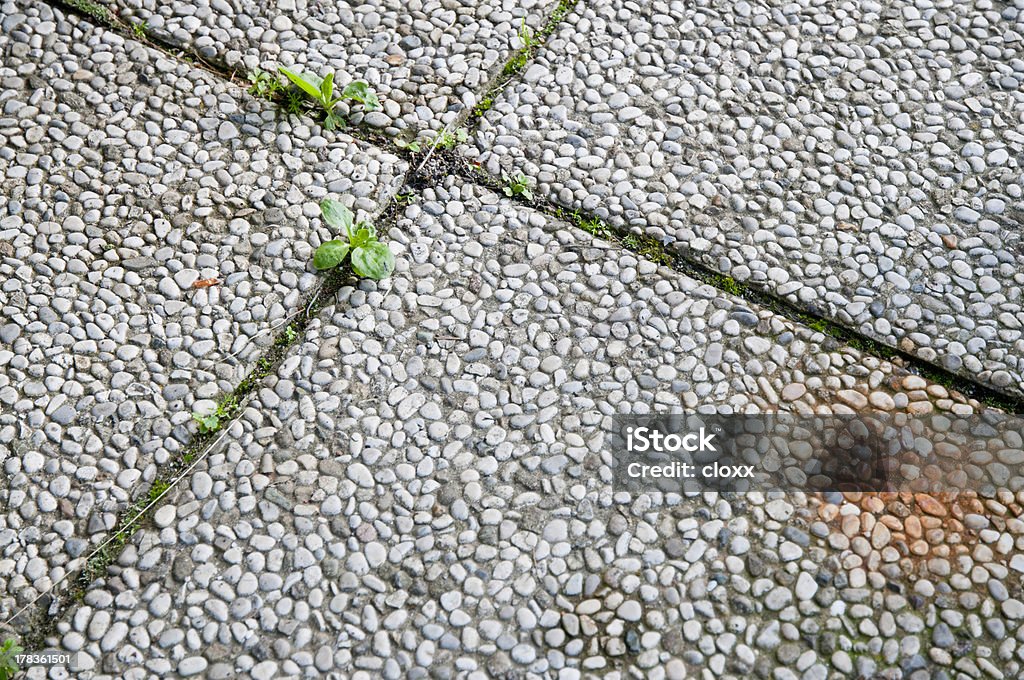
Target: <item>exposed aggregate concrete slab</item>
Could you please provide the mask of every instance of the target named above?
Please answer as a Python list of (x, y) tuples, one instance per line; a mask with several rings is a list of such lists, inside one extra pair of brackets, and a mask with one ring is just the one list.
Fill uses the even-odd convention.
[(611, 414), (696, 407), (850, 411), (856, 395), (897, 409), (971, 407), (965, 400), (847, 349), (822, 347), (828, 338), (763, 312), (478, 188), (450, 181), (425, 193), (388, 234), (400, 264), (394, 278), (345, 286), (264, 385), (223, 448), (183, 487), (59, 626), (61, 647), (87, 654), (98, 678), (201, 675), (212, 678), (315, 677), (329, 672), (384, 677), (491, 677), (514, 674), (567, 678), (615, 673), (674, 678), (706, 669), (715, 677), (787, 677), (794, 667), (822, 676), (889, 669), (941, 669), (957, 636), (972, 636), (984, 665), (997, 645), (1002, 669), (1019, 668), (1014, 619), (980, 598), (985, 620), (967, 621), (934, 590), (919, 603), (877, 539), (862, 552), (860, 532), (878, 533), (866, 519), (844, 546), (827, 523), (862, 512), (848, 500), (792, 494), (701, 494), (690, 496), (612, 494), (604, 438)]
[(451, 2), (436, 0), (374, 0), (370, 2), (310, 2), (302, 0), (262, 3), (245, 0), (201, 0), (196, 3), (164, 3), (153, 0), (110, 0), (107, 4), (122, 17), (134, 22), (144, 21), (155, 37), (190, 47), (200, 55), (222, 59), (229, 68), (237, 68), (242, 77), (257, 67), (275, 73), (280, 65), (317, 72), (321, 76), (333, 70), (336, 82), (342, 85), (356, 79), (366, 79), (381, 98), (384, 110), (352, 118), (395, 135), (404, 130), (441, 130), (466, 109), (472, 108), (493, 74), (521, 44), (521, 29), (537, 30), (558, 0), (484, 0), (480, 2)]
[[(6, 4), (0, 34), (0, 446), (4, 460), (4, 511), (0, 518), (2, 616), (56, 581), (113, 526), (115, 512), (188, 441), (192, 408), (235, 387), (274, 338), (271, 331), (294, 313), (318, 280), (309, 264), (314, 246), (330, 235), (320, 222), (314, 201), (328, 195), (350, 195), (358, 208), (371, 212), (396, 189), (406, 165), (393, 156), (340, 134), (325, 139), (300, 120), (278, 121), (273, 110), (201, 71), (38, 3)], [(192, 284), (211, 277), (219, 283), (197, 290)]]
[(1024, 245), (1019, 228), (1024, 212), (1020, 158), (1024, 148), (1024, 63), (1018, 56), (1024, 29), (1024, 9), (1017, 3), (963, 2), (632, 2), (628, 0), (598, 0), (575, 7), (518, 82), (509, 86), (485, 116), (471, 153), (495, 174), (515, 168), (537, 181), (539, 194), (565, 205), (594, 211), (613, 222), (638, 227), (739, 281), (748, 281), (870, 337), (1010, 394), (1024, 395)]

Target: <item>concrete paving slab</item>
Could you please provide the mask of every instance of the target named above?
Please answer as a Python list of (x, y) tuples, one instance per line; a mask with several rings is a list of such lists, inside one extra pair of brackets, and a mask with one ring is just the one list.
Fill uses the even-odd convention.
[(276, 73), (279, 65), (314, 71), (321, 75), (334, 70), (336, 82), (343, 84), (356, 79), (366, 79), (382, 100), (383, 110), (353, 119), (395, 134), (405, 130), (441, 130), (461, 112), (476, 105), (476, 97), (518, 46), (521, 29), (537, 30), (558, 0), (485, 0), (481, 2), (443, 2), (439, 0), (374, 0), (370, 2), (313, 2), (299, 0), (265, 3), (234, 0), (192, 3), (163, 3), (152, 0), (111, 0), (106, 4), (120, 16), (134, 22), (144, 21), (156, 37), (168, 36), (173, 43), (188, 46), (202, 56), (214, 57), (244, 76), (256, 67)]
[(510, 85), (483, 118), (473, 154), (492, 173), (522, 171), (537, 183), (538, 193), (563, 205), (591, 210), (617, 224), (638, 227), (739, 281), (747, 281), (868, 336), (1006, 393), (1024, 395), (1024, 246), (1018, 226), (1024, 213), (1021, 164), (1024, 69), (1015, 54), (1024, 32), (1022, 8), (985, 2), (929, 3), (754, 2), (636, 3), (623, 0), (599, 0), (582, 4), (570, 13), (517, 83)]
[[(188, 65), (35, 2), (4, 5), (0, 49), (0, 446), (4, 460), (4, 510), (0, 517), (2, 615), (51, 585), (106, 534), (118, 510), (155, 474), (155, 468), (180, 452), (194, 427), (190, 414), (196, 403), (234, 388), (273, 339), (272, 330), (296, 311), (318, 280), (309, 263), (315, 244), (330, 236), (315, 211), (317, 198), (347, 195), (364, 211), (373, 211), (396, 189), (406, 166), (395, 157), (343, 135), (321, 137), (300, 121), (280, 121), (268, 106)], [(217, 279), (216, 285), (197, 289), (197, 281)]]
[[(859, 397), (903, 410), (912, 405), (949, 410), (956, 399), (914, 376), (897, 376), (890, 365), (832, 345), (826, 337), (760, 310), (471, 185), (450, 181), (425, 193), (388, 234), (399, 263), (395, 276), (378, 284), (364, 280), (343, 288), (259, 391), (230, 438), (179, 491), (59, 626), (61, 647), (83, 653), (96, 678), (200, 675), (211, 678), (305, 677), (333, 673), (372, 677), (497, 676), (577, 677), (615, 673), (677, 678), (706, 667), (717, 675), (783, 673), (795, 663), (826, 673), (865, 672), (917, 663), (916, 647), (898, 642), (921, 633), (926, 621), (907, 604), (912, 594), (880, 539), (860, 547), (875, 531), (852, 501), (801, 494), (697, 494), (687, 497), (613, 493), (603, 440), (612, 414), (711, 406), (727, 409), (841, 410)], [(859, 526), (849, 537), (825, 523), (852, 516)], [(883, 623), (872, 631), (860, 614), (875, 602)], [(1008, 627), (1017, 626), (988, 600), (979, 606)], [(832, 637), (809, 645), (800, 633), (813, 628)], [(884, 654), (862, 647), (857, 628)]]

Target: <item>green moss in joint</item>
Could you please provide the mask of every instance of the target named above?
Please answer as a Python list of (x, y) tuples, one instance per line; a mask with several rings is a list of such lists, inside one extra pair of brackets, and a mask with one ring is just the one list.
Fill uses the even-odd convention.
[(149, 493), (149, 502), (152, 503), (156, 501), (170, 488), (170, 484), (161, 479), (156, 479), (150, 488)]
[(646, 235), (642, 235), (630, 234), (623, 239), (623, 245), (651, 261), (659, 265), (670, 266), (674, 263), (675, 259), (665, 248), (661, 242), (654, 238)]
[(107, 8), (89, 0), (65, 0), (68, 6), (84, 15), (93, 19), (100, 23), (111, 26), (115, 23), (111, 14)]
[(736, 296), (742, 296), (747, 288), (728, 275), (720, 274), (711, 274), (707, 283), (724, 292)]

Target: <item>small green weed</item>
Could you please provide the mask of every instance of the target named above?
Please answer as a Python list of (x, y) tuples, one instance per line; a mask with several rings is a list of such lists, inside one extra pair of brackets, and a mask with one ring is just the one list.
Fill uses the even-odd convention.
[(642, 235), (630, 234), (622, 239), (623, 245), (653, 262), (660, 265), (671, 266), (674, 262), (674, 258), (665, 249), (660, 241), (647, 235)]
[(200, 433), (205, 434), (215, 432), (220, 429), (220, 418), (216, 412), (210, 414), (202, 415), (195, 413), (192, 414), (193, 419), (197, 422), (199, 431)]
[(714, 274), (709, 277), (711, 285), (726, 293), (736, 296), (741, 296), (745, 289), (742, 285), (733, 278), (729, 276), (721, 274)]
[(348, 99), (363, 105), (366, 110), (373, 110), (381, 108), (378, 97), (364, 80), (354, 81), (346, 86), (339, 96), (335, 97), (334, 72), (328, 73), (324, 78), (312, 73), (301, 73), (282, 66), (278, 69), (298, 88), (323, 110), (325, 116), (324, 127), (330, 131), (344, 125), (344, 120), (334, 112), (337, 104)]
[(516, 53), (504, 66), (503, 72), (506, 76), (510, 76), (516, 74), (524, 68), (529, 58), (530, 52), (528, 49), (523, 49), (516, 52)]
[(400, 138), (395, 138), (394, 143), (398, 148), (417, 153), (421, 151), (421, 146), (418, 140), (414, 139), (410, 141)]
[(342, 203), (327, 198), (319, 204), (325, 223), (346, 236), (346, 240), (336, 239), (322, 244), (315, 252), (313, 262), (315, 268), (322, 271), (338, 267), (351, 253), (350, 262), (353, 271), (359, 276), (379, 280), (390, 276), (395, 267), (395, 259), (389, 248), (377, 239), (376, 231), (373, 225), (367, 221), (355, 222), (353, 213)]
[(248, 79), (251, 84), (247, 91), (254, 96), (271, 100), (275, 99), (283, 89), (280, 81), (275, 75), (258, 68), (248, 73)]
[(148, 496), (149, 503), (155, 502), (170, 488), (170, 484), (160, 479), (156, 479), (150, 488)]
[(518, 36), (524, 48), (529, 49), (539, 44), (530, 28), (527, 26), (525, 18), (524, 18), (519, 29)]
[(417, 195), (413, 192), (405, 193), (400, 192), (395, 194), (394, 198), (395, 202), (401, 205), (408, 205), (414, 203)]
[(610, 239), (614, 236), (610, 228), (606, 225), (596, 216), (586, 217), (582, 216), (577, 209), (570, 216), (573, 223), (577, 225), (580, 229), (600, 238)]
[(77, 11), (103, 24), (112, 25), (114, 22), (111, 14), (107, 8), (90, 0), (68, 0), (68, 4)]
[(826, 333), (829, 331), (829, 326), (828, 322), (822, 319), (810, 319), (807, 324), (809, 328), (817, 332)]
[(286, 113), (294, 115), (301, 115), (305, 100), (302, 92), (295, 89), (286, 89), (283, 96), (282, 106)]
[(493, 107), (494, 101), (493, 96), (487, 96), (474, 107), (472, 113), (473, 117), (478, 118), (483, 115)]
[[(213, 412), (208, 414), (200, 414), (193, 412), (192, 417), (197, 422), (200, 433), (205, 434), (216, 432), (220, 430), (224, 423), (235, 417), (240, 409), (241, 405), (238, 395), (235, 393), (230, 393), (223, 397)], [(262, 357), (260, 361), (265, 360)]]
[(459, 128), (454, 131), (448, 131), (446, 130), (441, 133), (436, 141), (436, 146), (443, 149), (449, 149), (453, 148), (459, 144), (464, 143), (468, 140), (468, 133), (464, 128)]
[(24, 652), (23, 648), (19, 646), (15, 640), (11, 638), (7, 638), (0, 647), (0, 680), (10, 680), (19, 672), (19, 668), (16, 657)]
[(520, 172), (513, 177), (504, 172), (502, 176), (505, 183), (504, 192), (506, 196), (511, 197), (521, 196), (529, 200), (533, 201), (533, 194), (531, 188), (531, 180)]
[(296, 329), (297, 323), (292, 323), (285, 327), (283, 333), (276, 338), (274, 345), (281, 347), (284, 347), (292, 344), (298, 338), (298, 332)]
[(147, 36), (148, 26), (148, 21), (142, 21), (141, 22), (131, 23), (132, 31), (136, 38), (140, 40), (144, 40)]

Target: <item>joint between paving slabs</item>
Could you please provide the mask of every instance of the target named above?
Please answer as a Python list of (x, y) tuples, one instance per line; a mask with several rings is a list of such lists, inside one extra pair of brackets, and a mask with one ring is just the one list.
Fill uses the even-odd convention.
[[(269, 349), (260, 357), (245, 378), (230, 392), (222, 396), (217, 405), (217, 425), (201, 430), (175, 458), (162, 466), (146, 491), (120, 513), (108, 538), (87, 557), (85, 567), (56, 583), (27, 606), (28, 611), (20, 610), (6, 623), (18, 627), (16, 621), (24, 615), (23, 642), (26, 649), (38, 651), (47, 647), (47, 639), (56, 634), (56, 627), (68, 607), (74, 603), (82, 601), (90, 584), (103, 576), (137, 532), (151, 521), (160, 501), (165, 499), (180, 483), (189, 479), (191, 470), (217, 447), (229, 433), (230, 427), (238, 422), (253, 393), (264, 379), (276, 370), (292, 347), (300, 341), (309, 323), (318, 313), (331, 304), (338, 291), (356, 280), (347, 263), (323, 274), (320, 284), (307, 297), (292, 318), (276, 335)], [(399, 203), (392, 199), (378, 214), (387, 227), (393, 226), (397, 216), (394, 209)], [(73, 585), (63, 593), (53, 592), (64, 579)]]
[[(577, 209), (570, 209), (546, 200), (528, 198), (522, 195), (505, 193), (508, 199), (557, 219), (567, 222), (593, 236), (611, 242), (656, 264), (668, 267), (727, 294), (757, 305), (791, 321), (802, 324), (830, 339), (833, 343), (845, 345), (861, 353), (885, 360), (911, 374), (916, 374), (966, 397), (975, 399), (982, 405), (1014, 414), (1024, 414), (1024, 398), (997, 390), (950, 371), (910, 353), (886, 344), (838, 323), (814, 310), (803, 308), (754, 283), (739, 280), (711, 268), (684, 249), (668, 245), (638, 229), (611, 226), (596, 214)], [(504, 187), (496, 178), (480, 169), (463, 164), (460, 178), (502, 195)]]
[[(802, 308), (757, 285), (740, 281), (712, 269), (684, 250), (671, 250), (653, 238), (634, 231), (613, 229), (595, 215), (569, 210), (554, 204), (512, 195), (513, 199), (560, 219), (569, 221), (592, 235), (616, 241), (624, 247), (658, 264), (670, 266), (726, 293), (747, 299), (863, 352), (894, 362), (937, 383), (977, 399), (983, 404), (1014, 413), (1024, 413), (1024, 398), (984, 385), (917, 356), (874, 339), (856, 330), (842, 326), (813, 310)], [(490, 108), (489, 104), (525, 67), (557, 26), (582, 0), (561, 0), (536, 33), (527, 33), (524, 25), (520, 38), (525, 45), (514, 52), (483, 89), (482, 100), (472, 109), (466, 109), (435, 138), (435, 143), (424, 153), (396, 144), (394, 140), (376, 129), (361, 125), (349, 126), (345, 131), (354, 138), (388, 150), (417, 166), (407, 176), (404, 183), (416, 193), (451, 173), (501, 193), (503, 187), (487, 173), (473, 166), (453, 149), (440, 146), (443, 134), (453, 127), (473, 124)], [(183, 58), (241, 87), (237, 72), (218, 60), (202, 57), (186, 47), (171, 44), (148, 32), (144, 25), (127, 22), (91, 0), (51, 0), (52, 2), (100, 23), (111, 29), (152, 46), (174, 57)], [(396, 192), (382, 213), (391, 217), (404, 197)]]

